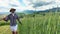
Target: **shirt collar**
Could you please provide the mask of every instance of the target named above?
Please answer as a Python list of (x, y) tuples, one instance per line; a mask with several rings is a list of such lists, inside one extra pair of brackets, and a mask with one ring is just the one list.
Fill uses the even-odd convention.
[(10, 14), (14, 16), (15, 14), (16, 13), (12, 13)]

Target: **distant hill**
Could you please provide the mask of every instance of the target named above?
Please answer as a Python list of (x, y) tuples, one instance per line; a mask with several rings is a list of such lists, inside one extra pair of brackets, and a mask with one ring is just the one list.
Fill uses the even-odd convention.
[(60, 8), (52, 8), (54, 9), (50, 9), (42, 11), (37, 11), (34, 13), (40, 13), (51, 12), (60, 12)]
[(57, 12), (55, 11), (60, 12), (60, 8), (53, 8), (51, 9), (46, 10), (42, 11), (38, 11), (28, 10), (23, 11), (23, 13), (28, 14), (36, 13), (40, 13), (43, 12), (41, 13), (46, 12)]
[(30, 10), (26, 10), (22, 12), (26, 14), (31, 14), (35, 12), (36, 11)]
[[(51, 9), (50, 9), (42, 11), (41, 10), (39, 11), (29, 10), (25, 10), (21, 12), (15, 12), (17, 13), (21, 13), (28, 14), (39, 13), (43, 12), (41, 13), (46, 12), (57, 12), (55, 11), (60, 12), (60, 8), (53, 8)], [(0, 16), (2, 14), (9, 14), (9, 12), (0, 12)]]

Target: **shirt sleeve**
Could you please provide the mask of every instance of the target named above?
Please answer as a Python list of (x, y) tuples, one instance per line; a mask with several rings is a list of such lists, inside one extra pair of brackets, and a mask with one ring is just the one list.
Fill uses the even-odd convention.
[(9, 16), (10, 15), (6, 16), (5, 21), (8, 21), (9, 20)]
[(22, 24), (18, 16), (17, 17), (18, 22), (22, 25)]
[(17, 19), (19, 19), (19, 17), (20, 16), (16, 15)]

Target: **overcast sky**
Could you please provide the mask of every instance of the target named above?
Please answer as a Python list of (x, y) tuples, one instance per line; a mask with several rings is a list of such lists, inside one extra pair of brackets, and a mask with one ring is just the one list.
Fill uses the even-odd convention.
[(35, 7), (37, 11), (41, 10), (45, 10), (49, 9), (56, 8), (58, 4), (58, 7), (60, 7), (60, 0), (0, 0), (0, 12), (7, 12), (11, 9), (9, 8), (13, 8), (17, 9), (17, 13), (19, 11), (20, 12), (26, 10), (35, 10)]

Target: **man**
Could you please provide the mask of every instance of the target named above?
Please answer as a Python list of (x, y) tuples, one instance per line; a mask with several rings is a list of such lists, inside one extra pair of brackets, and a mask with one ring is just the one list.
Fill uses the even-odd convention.
[(17, 34), (17, 28), (18, 26), (16, 20), (16, 18), (21, 25), (22, 25), (22, 24), (19, 19), (19, 18), (15, 12), (17, 10), (13, 8), (10, 9), (11, 14), (10, 14), (6, 17), (2, 19), (5, 21), (6, 21), (10, 20), (10, 26), (12, 33), (13, 34)]

